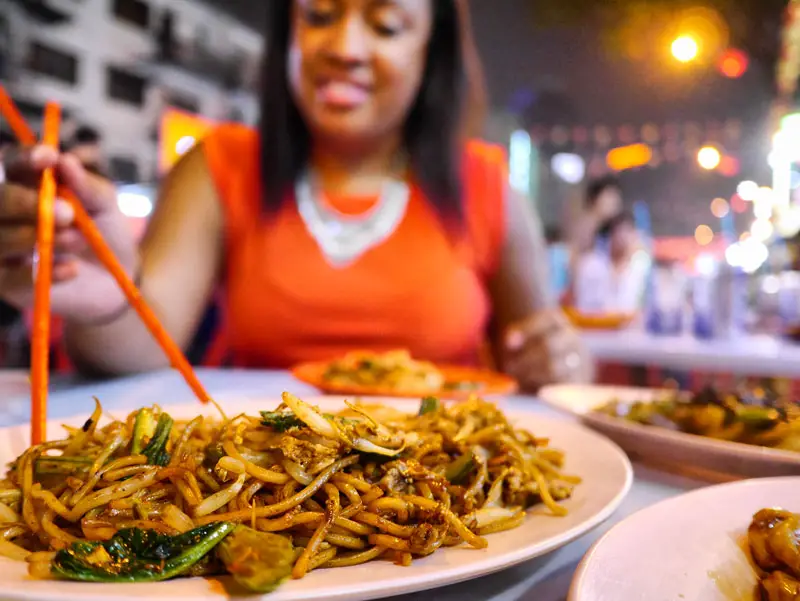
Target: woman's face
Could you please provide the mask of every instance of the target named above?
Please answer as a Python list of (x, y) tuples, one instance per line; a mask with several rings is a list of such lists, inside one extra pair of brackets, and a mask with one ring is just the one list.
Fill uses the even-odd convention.
[(314, 136), (355, 143), (369, 142), (394, 133), (401, 127), (418, 93), (422, 81), (433, 20), (431, 0), (293, 0), (292, 31), (288, 63), (289, 85), (296, 102)]
[(617, 225), (611, 235), (610, 244), (610, 248), (612, 256), (627, 256), (634, 250), (637, 244), (638, 235), (633, 223), (625, 221)]
[(617, 187), (609, 186), (604, 189), (598, 197), (596, 203), (596, 210), (599, 215), (604, 218), (609, 218), (621, 211), (623, 204), (621, 192)]

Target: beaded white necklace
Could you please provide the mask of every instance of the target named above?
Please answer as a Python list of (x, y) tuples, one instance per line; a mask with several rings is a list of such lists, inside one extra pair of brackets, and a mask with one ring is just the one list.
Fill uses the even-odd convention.
[(321, 200), (321, 193), (311, 172), (307, 171), (296, 181), (295, 194), (299, 213), (309, 234), (314, 238), (327, 261), (333, 266), (341, 268), (351, 264), (369, 250), (385, 241), (397, 228), (405, 216), (410, 194), (409, 185), (403, 180), (389, 178), (385, 179), (378, 202), (363, 215), (351, 217), (342, 215), (331, 209)]

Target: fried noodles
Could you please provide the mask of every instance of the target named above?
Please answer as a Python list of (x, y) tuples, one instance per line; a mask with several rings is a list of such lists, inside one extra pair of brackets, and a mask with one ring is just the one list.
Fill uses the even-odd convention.
[(393, 390), (398, 393), (407, 394), (424, 394), (434, 391), (440, 391), (446, 384), (444, 374), (432, 363), (413, 359), (407, 350), (396, 350), (383, 353), (378, 353), (367, 351), (354, 351), (337, 360), (331, 362), (323, 377), (330, 384), (347, 386), (376, 387)]
[(158, 406), (137, 411), (124, 420), (100, 426), (101, 405), (81, 429), (68, 429), (68, 438), (30, 448), (12, 464), (5, 480), (0, 482), (0, 555), (28, 562), (33, 577), (108, 582), (158, 581), (179, 576), (230, 574), (254, 591), (270, 591), (287, 577), (301, 578), (313, 569), (351, 566), (381, 558), (404, 566), (443, 547), (465, 543), (477, 549), (487, 547), (486, 535), (520, 526), (529, 507), (542, 503), (556, 516), (567, 512), (558, 502), (569, 497), (579, 479), (562, 473), (564, 454), (548, 446), (548, 440), (514, 428), (495, 406), (477, 398), (445, 406), (430, 398), (424, 400), (417, 415), (407, 415), (389, 407), (352, 405), (336, 416), (326, 414), (285, 392), (281, 406), (258, 417), (244, 415), (220, 421), (198, 417), (188, 422), (176, 422)]

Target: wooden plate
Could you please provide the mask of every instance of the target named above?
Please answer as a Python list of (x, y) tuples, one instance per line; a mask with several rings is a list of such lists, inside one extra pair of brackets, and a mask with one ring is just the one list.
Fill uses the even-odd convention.
[(636, 314), (614, 313), (590, 315), (592, 314), (584, 314), (571, 307), (565, 307), (564, 312), (572, 324), (577, 327), (583, 329), (612, 330), (621, 329), (629, 325), (634, 318)]
[(433, 389), (426, 391), (398, 391), (389, 387), (334, 384), (325, 380), (324, 376), (330, 365), (329, 361), (301, 363), (291, 369), (292, 375), (299, 380), (315, 387), (326, 394), (364, 396), (381, 396), (413, 398), (430, 395), (446, 399), (467, 399), (472, 393), (484, 396), (493, 395), (509, 395), (517, 392), (519, 386), (515, 380), (505, 375), (489, 370), (456, 366), (436, 366), (444, 375), (446, 382), (468, 383), (474, 385), (464, 389)]

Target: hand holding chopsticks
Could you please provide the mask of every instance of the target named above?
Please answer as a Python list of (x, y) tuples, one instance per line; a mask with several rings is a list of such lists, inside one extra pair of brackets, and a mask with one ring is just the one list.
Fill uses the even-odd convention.
[[(55, 179), (51, 171), (46, 170), (43, 176), (38, 210), (37, 241), (38, 261), (36, 267), (36, 276), (34, 310), (34, 340), (32, 351), (32, 434), (35, 444), (44, 440), (45, 409), (47, 386), (50, 311), (49, 298), (53, 260), (53, 234), (55, 186)], [(180, 348), (173, 340), (144, 299), (138, 289), (105, 241), (80, 200), (69, 190), (59, 188), (58, 192), (70, 204), (74, 212), (74, 225), (80, 231), (99, 261), (115, 279), (131, 305), (169, 358), (172, 365), (179, 371), (195, 394), (204, 403), (210, 399)], [(34, 133), (21, 116), (10, 98), (0, 85), (0, 112), (7, 120), (21, 143), (32, 146), (36, 141)], [(58, 143), (58, 106), (49, 105), (45, 120), (44, 143), (56, 147)]]

